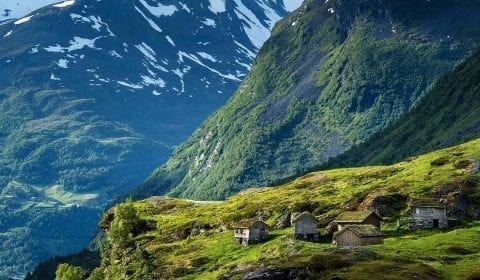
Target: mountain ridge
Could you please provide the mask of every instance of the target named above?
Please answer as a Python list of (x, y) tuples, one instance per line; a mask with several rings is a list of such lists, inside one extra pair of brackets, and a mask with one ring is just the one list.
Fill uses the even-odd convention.
[(132, 195), (139, 197), (164, 194), (195, 199), (216, 199), (228, 197), (248, 186), (262, 186), (302, 173), (368, 139), (372, 134), (389, 126), (399, 119), (426, 93), (436, 79), (462, 60), (478, 45), (473, 38), (479, 34), (476, 11), (480, 6), (473, 1), (404, 2), (359, 0), (354, 2), (334, 1), (306, 1), (301, 8), (279, 23), (259, 53), (250, 73), (227, 104), (208, 118), (184, 144), (178, 148), (166, 164), (158, 168)]

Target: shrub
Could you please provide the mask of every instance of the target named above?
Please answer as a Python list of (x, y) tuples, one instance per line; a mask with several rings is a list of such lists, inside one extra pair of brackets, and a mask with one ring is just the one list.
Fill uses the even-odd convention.
[(70, 264), (60, 264), (57, 269), (56, 274), (55, 280), (82, 280), (85, 272), (82, 268), (69, 265)]

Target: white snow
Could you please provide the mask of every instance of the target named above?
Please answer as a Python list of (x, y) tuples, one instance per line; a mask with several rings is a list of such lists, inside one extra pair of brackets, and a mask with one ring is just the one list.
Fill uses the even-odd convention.
[(110, 52), (109, 50), (109, 53), (111, 56), (123, 59), (124, 57), (119, 54), (115, 50), (111, 50)]
[(92, 39), (88, 39), (75, 36), (70, 42), (70, 46), (66, 47), (63, 47), (57, 44), (56, 46), (49, 46), (43, 49), (49, 52), (59, 52), (61, 53), (67, 51), (65, 52), (70, 52), (82, 49), (85, 47), (96, 49), (94, 44), (95, 44), (96, 39), (97, 40), (102, 37), (97, 37)]
[(29, 54), (34, 54), (39, 52), (38, 47), (33, 47), (29, 52)]
[(85, 17), (78, 14), (74, 13), (70, 14), (71, 19), (76, 23), (80, 22), (89, 23), (90, 23), (92, 28), (99, 32), (101, 32), (101, 28), (104, 27), (108, 32), (110, 36), (115, 36), (113, 33), (109, 28), (108, 24), (104, 23), (102, 20), (100, 16), (94, 16), (92, 15), (88, 17)]
[(60, 81), (61, 79), (57, 77), (52, 73), (51, 72), (50, 80), (55, 80)]
[(165, 37), (170, 44), (175, 47), (176, 46), (174, 42), (171, 38), (171, 37), (167, 35), (166, 37)]
[(203, 22), (205, 25), (214, 27), (215, 28), (216, 26), (216, 24), (215, 20), (208, 18), (206, 18)]
[(209, 60), (213, 62), (217, 62), (217, 59), (213, 56), (207, 53), (203, 52), (197, 52), (198, 55), (203, 58)]
[(159, 32), (162, 32), (162, 30), (154, 21), (149, 18), (136, 6), (135, 5), (135, 10), (146, 20), (153, 29)]
[(158, 78), (153, 78), (149, 76), (145, 75), (141, 75), (141, 77), (143, 81), (144, 84), (148, 86), (149, 85), (153, 85), (157, 86), (161, 88), (164, 88), (166, 84), (162, 79)]
[(143, 42), (140, 44), (135, 46), (142, 54), (150, 60), (156, 62), (157, 62), (156, 57), (155, 58), (156, 54), (155, 51), (149, 46), (145, 43)]
[(11, 30), (3, 36), (4, 38), (10, 36), (12, 34), (13, 30)]
[(95, 47), (94, 45), (96, 40), (100, 38), (101, 37), (97, 37), (93, 39), (89, 39), (78, 37), (75, 36), (73, 40), (70, 41), (70, 46), (65, 49), (69, 52), (82, 49), (85, 47), (92, 48), (94, 49)]
[[(262, 46), (265, 41), (270, 35), (270, 26), (266, 26), (262, 24), (262, 23), (252, 11), (245, 6), (241, 0), (235, 0), (236, 7), (235, 12), (238, 18), (245, 21), (245, 24), (243, 25), (243, 29), (249, 38), (252, 44), (258, 49)], [(277, 14), (274, 20), (273, 15), (269, 15), (272, 17), (271, 21), (275, 22), (281, 18)]]
[(62, 8), (73, 5), (75, 2), (75, 0), (68, 0), (54, 5), (53, 6), (58, 8)]
[(182, 8), (184, 10), (188, 12), (189, 13), (191, 13), (191, 11), (189, 7), (185, 4), (181, 2), (179, 2), (179, 4)]
[(245, 46), (239, 42), (235, 40), (234, 43), (241, 48), (240, 51), (240, 53), (244, 53), (245, 54), (251, 58), (255, 58), (256, 54)]
[(25, 17), (18, 20), (13, 23), (16, 25), (18, 25), (29, 21), (34, 15), (30, 15), (30, 16)]
[(237, 81), (242, 81), (239, 79), (234, 75), (230, 74), (224, 74), (222, 73), (217, 70), (210, 67), (201, 62), (201, 60), (196, 56), (195, 55), (186, 53), (180, 50), (177, 54), (179, 58), (179, 62), (184, 62), (183, 58), (187, 58), (192, 61), (201, 66), (218, 75), (226, 79)]
[(59, 67), (67, 69), (68, 67), (68, 65), (69, 61), (65, 59), (61, 59), (57, 62), (56, 63)]
[(226, 5), (225, 0), (211, 0), (209, 1), (210, 3), (208, 8), (214, 13), (217, 14), (222, 13), (226, 11)]
[(132, 84), (127, 82), (121, 81), (117, 81), (117, 84), (127, 87), (134, 89), (143, 89), (143, 86), (142, 85)]
[(140, 3), (153, 15), (157, 17), (166, 16), (170, 16), (174, 14), (174, 13), (178, 11), (177, 7), (174, 5), (164, 5), (158, 2), (158, 6), (152, 6), (148, 4), (145, 0), (140, 0)]
[(57, 46), (50, 46), (43, 49), (47, 51), (48, 52), (55, 52), (62, 53), (64, 52), (63, 48), (59, 45), (55, 45)]

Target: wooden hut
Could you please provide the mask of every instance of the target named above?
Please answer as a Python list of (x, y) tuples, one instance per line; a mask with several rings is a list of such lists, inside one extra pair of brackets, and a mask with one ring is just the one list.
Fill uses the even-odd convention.
[(339, 231), (334, 234), (334, 243), (339, 247), (355, 247), (367, 245), (378, 244), (383, 244), (384, 236), (376, 226), (368, 224), (358, 224), (356, 225), (346, 225)]
[(343, 212), (337, 217), (335, 221), (337, 225), (337, 230), (340, 231), (347, 225), (357, 225), (361, 224), (372, 225), (380, 229), (383, 218), (374, 212), (370, 211), (350, 211), (348, 212)]
[(315, 216), (308, 212), (303, 212), (302, 214), (296, 215), (292, 218), (292, 222), (294, 229), (294, 238), (298, 238), (315, 241), (318, 240), (318, 235), (317, 226), (319, 222)]
[(234, 233), (234, 237), (237, 242), (242, 245), (247, 246), (252, 243), (259, 242), (268, 239), (268, 232), (270, 227), (262, 221), (255, 219), (250, 220), (244, 220), (234, 224), (232, 226)]
[(424, 204), (420, 203), (414, 203), (411, 207), (411, 216), (409, 220), (409, 229), (412, 230), (422, 229), (441, 228), (448, 228), (448, 220), (446, 208), (445, 206), (439, 204), (433, 203)]

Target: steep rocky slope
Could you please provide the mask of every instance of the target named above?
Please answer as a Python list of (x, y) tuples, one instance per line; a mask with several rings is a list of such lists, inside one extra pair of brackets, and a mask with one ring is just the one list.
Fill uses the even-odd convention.
[[(84, 247), (93, 233), (99, 213), (116, 196), (124, 193), (144, 180), (154, 168), (166, 160), (172, 149), (187, 137), (206, 116), (223, 104), (230, 96), (248, 71), (258, 49), (267, 38), (274, 23), (288, 13), (282, 1), (208, 1), (181, 1), (128, 0), (124, 1), (70, 0), (42, 8), (24, 17), (0, 22), (0, 210), (0, 277), (15, 277), (29, 269), (38, 261), (54, 254), (66, 254)], [(295, 9), (295, 4), (289, 3), (289, 9)]]
[(178, 148), (166, 164), (158, 168), (134, 194), (140, 198), (157, 193), (199, 199), (215, 199), (224, 198), (249, 186), (262, 186), (302, 172), (327, 160), (370, 138), (373, 134), (391, 125), (412, 108), (428, 90), (436, 79), (462, 60), (477, 47), (480, 34), (480, 3), (476, 1), (404, 1), (382, 0), (329, 1), (311, 0), (305, 2), (301, 8), (280, 23), (260, 52), (250, 73), (232, 99), (198, 128), (185, 144)]

